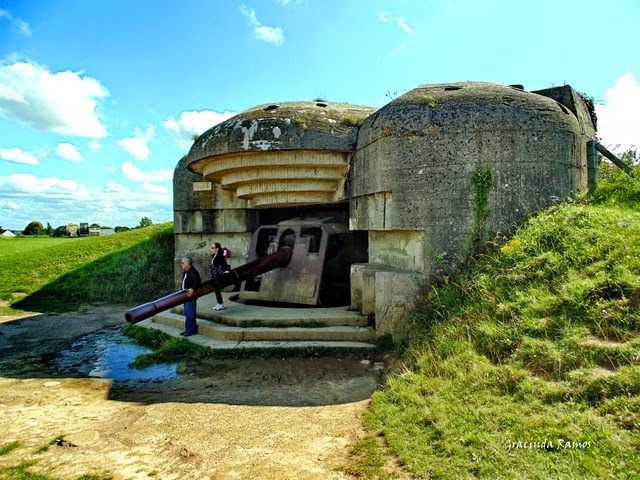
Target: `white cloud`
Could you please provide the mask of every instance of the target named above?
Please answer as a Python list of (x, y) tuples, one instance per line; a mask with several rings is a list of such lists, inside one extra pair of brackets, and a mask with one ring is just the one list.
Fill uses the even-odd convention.
[(26, 36), (31, 36), (32, 32), (28, 23), (18, 18), (14, 17), (9, 11), (4, 9), (0, 9), (0, 19), (5, 18), (9, 21), (12, 30), (17, 32)]
[(0, 63), (0, 115), (36, 129), (66, 135), (94, 138), (99, 138), (107, 135), (106, 129), (101, 122), (97, 109), (99, 100), (108, 95), (108, 91), (95, 79), (69, 71), (50, 73), (45, 67), (25, 62), (18, 62), (11, 64)]
[(26, 152), (18, 148), (2, 148), (0, 151), (0, 158), (7, 161), (14, 163), (32, 165), (39, 165), (39, 160), (31, 153)]
[(203, 111), (190, 111), (182, 112), (178, 120), (171, 116), (165, 121), (161, 123), (166, 129), (173, 133), (177, 143), (183, 148), (188, 149), (192, 145), (195, 136), (199, 135), (210, 128), (237, 114), (230, 112), (219, 113), (214, 111), (205, 110)]
[(158, 185), (153, 184), (146, 182), (144, 182), (141, 188), (145, 191), (155, 193), (159, 193), (164, 194), (169, 192), (169, 190), (165, 187)]
[(173, 169), (163, 169), (156, 171), (148, 172), (144, 172), (139, 169), (130, 161), (127, 161), (122, 164), (121, 169), (125, 177), (133, 181), (140, 182), (159, 182), (171, 180), (173, 177)]
[(148, 158), (150, 154), (150, 150), (148, 144), (146, 140), (139, 138), (132, 137), (130, 138), (125, 138), (117, 141), (116, 143), (123, 149), (135, 158), (140, 160), (144, 160)]
[(95, 151), (99, 151), (102, 150), (102, 146), (98, 140), (94, 139), (92, 139), (89, 143), (89, 148)]
[(73, 144), (67, 143), (61, 143), (56, 146), (55, 152), (57, 156), (64, 159), (75, 162), (79, 162), (83, 160), (83, 156), (79, 151)]
[(392, 19), (386, 12), (380, 10), (379, 12), (378, 10), (378, 18), (381, 22), (386, 23), (392, 23), (393, 20)]
[(115, 173), (117, 171), (117, 167), (113, 166), (109, 166), (111, 167), (108, 167), (106, 171), (109, 173)]
[(21, 207), (15, 202), (13, 201), (0, 201), (0, 208), (8, 210), (20, 210)]
[(281, 45), (283, 42), (283, 30), (279, 27), (257, 26), (254, 30), (254, 35), (256, 39), (264, 41), (268, 43), (272, 43), (276, 45)]
[(414, 32), (412, 28), (407, 24), (403, 17), (398, 17), (397, 22), (398, 20), (398, 24), (405, 33), (408, 33), (413, 34)]
[(113, 182), (108, 182), (104, 185), (85, 185), (72, 180), (66, 180), (55, 177), (40, 178), (29, 174), (13, 174), (6, 177), (0, 176), (0, 207), (7, 211), (11, 210), (11, 217), (4, 219), (2, 227), (14, 229), (22, 228), (32, 221), (50, 222), (54, 226), (84, 221), (114, 226), (123, 225), (136, 226), (142, 217), (147, 216), (157, 223), (172, 219), (172, 196), (167, 190), (163, 191), (155, 186), (148, 188), (144, 187), (137, 191), (131, 191), (124, 186)]
[(605, 105), (595, 105), (598, 122), (598, 136), (607, 147), (619, 153), (623, 153), (633, 147), (640, 148), (640, 104), (640, 86), (631, 73), (627, 72), (618, 79), (613, 87), (605, 91)]
[(113, 192), (124, 193), (129, 192), (129, 189), (125, 186), (109, 180), (106, 185), (104, 189), (105, 192)]
[(155, 129), (149, 126), (145, 132), (137, 128), (133, 137), (124, 138), (115, 142), (117, 144), (135, 158), (141, 160), (147, 160), (151, 152), (148, 146), (148, 142), (155, 136)]
[(395, 23), (406, 33), (410, 34), (414, 34), (415, 32), (408, 24), (405, 19), (401, 16), (397, 17), (392, 17), (386, 11), (379, 10), (377, 14), (380, 21), (384, 23)]
[(0, 177), (0, 193), (6, 196), (23, 197), (31, 197), (35, 198), (85, 200), (91, 198), (88, 189), (84, 185), (79, 183), (74, 180), (67, 180), (56, 177), (45, 177), (41, 178), (32, 174), (18, 173), (14, 173), (6, 177)]
[(283, 29), (279, 27), (272, 27), (263, 25), (259, 20), (258, 22), (254, 9), (250, 9), (243, 5), (239, 8), (243, 14), (248, 17), (251, 25), (253, 27), (254, 37), (259, 40), (279, 46), (284, 42), (284, 36)]

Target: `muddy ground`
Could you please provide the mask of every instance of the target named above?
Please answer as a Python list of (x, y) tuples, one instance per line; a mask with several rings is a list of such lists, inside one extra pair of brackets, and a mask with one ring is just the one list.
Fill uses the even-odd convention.
[(0, 317), (0, 447), (18, 441), (19, 447), (0, 457), (0, 469), (33, 460), (31, 471), (62, 479), (75, 479), (84, 474), (111, 476), (115, 480), (152, 479), (351, 479), (344, 471), (351, 447), (364, 435), (362, 420), (371, 395), (385, 373), (384, 362), (374, 358), (337, 359), (333, 358), (238, 360), (218, 360), (196, 365), (178, 364), (179, 375), (173, 378), (117, 381), (103, 378), (90, 378), (79, 364), (76, 372), (57, 368), (54, 361), (61, 351), (85, 335), (124, 325), (124, 307), (86, 307), (77, 312), (55, 315), (36, 315), (24, 318)]

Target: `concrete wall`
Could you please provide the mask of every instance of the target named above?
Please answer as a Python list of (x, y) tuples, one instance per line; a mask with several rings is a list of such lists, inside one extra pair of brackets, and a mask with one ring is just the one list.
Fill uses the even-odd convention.
[[(495, 232), (508, 229), (516, 222), (579, 189), (586, 187), (586, 143), (588, 139), (575, 116), (549, 98), (500, 85), (480, 83), (422, 86), (395, 100), (369, 117), (361, 129), (356, 153), (353, 162), (348, 193), (351, 199), (351, 228), (373, 231), (423, 231), (423, 271), (431, 271), (434, 260), (446, 254), (447, 262), (454, 268), (469, 254), (474, 234), (486, 240)], [(480, 226), (475, 211), (478, 204), (475, 177), (487, 171), (491, 181), (487, 191), (487, 217)], [(416, 257), (413, 249), (407, 254)]]
[(180, 160), (174, 171), (174, 226), (175, 242), (174, 279), (176, 288), (180, 287), (182, 276), (180, 261), (183, 256), (188, 255), (194, 259), (194, 265), (204, 280), (209, 279), (210, 247), (214, 242), (218, 242), (232, 250), (232, 257), (228, 260), (232, 266), (237, 266), (245, 262), (249, 247), (251, 232), (257, 227), (257, 212), (246, 208), (246, 202), (239, 200), (230, 192), (223, 190), (219, 184), (204, 181), (201, 175), (189, 171), (186, 166), (187, 160), (186, 156)]
[[(396, 99), (367, 118), (360, 131), (347, 189), (350, 200), (350, 228), (368, 230), (370, 270), (356, 267), (352, 273), (356, 276), (363, 272), (362, 291), (358, 291), (359, 279), (352, 284), (352, 295), (362, 299), (363, 306), (375, 305), (376, 324), (382, 332), (393, 331), (398, 324), (402, 312), (394, 307), (394, 295), (404, 299), (414, 288), (408, 278), (396, 275), (400, 280), (392, 281), (385, 269), (392, 267), (434, 278), (443, 269), (454, 270), (477, 248), (500, 231), (506, 231), (529, 215), (587, 186), (586, 145), (594, 133), (586, 108), (578, 95), (566, 90), (559, 97), (570, 97), (577, 114), (547, 96), (530, 93), (513, 87), (481, 82), (421, 86)], [(367, 301), (365, 289), (375, 292), (375, 302)], [(558, 92), (546, 91), (549, 96)]]

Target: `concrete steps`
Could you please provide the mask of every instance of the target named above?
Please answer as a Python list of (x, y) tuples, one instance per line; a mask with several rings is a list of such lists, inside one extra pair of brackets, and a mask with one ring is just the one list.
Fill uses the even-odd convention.
[[(318, 348), (371, 349), (375, 348), (373, 342), (375, 334), (373, 328), (368, 325), (370, 319), (344, 307), (326, 308), (288, 308), (266, 307), (237, 303), (233, 301), (235, 294), (224, 294), (226, 309), (220, 312), (214, 311), (215, 295), (209, 295), (198, 299), (197, 313), (199, 333), (187, 339), (214, 349), (255, 348), (275, 348), (298, 349)], [(178, 336), (184, 328), (184, 317), (181, 306), (170, 311), (162, 312), (149, 319), (137, 324), (142, 327), (158, 329), (172, 336)]]

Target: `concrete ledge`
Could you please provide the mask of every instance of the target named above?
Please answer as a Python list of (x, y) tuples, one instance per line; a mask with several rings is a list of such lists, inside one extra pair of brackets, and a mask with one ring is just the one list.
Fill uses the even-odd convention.
[(387, 334), (396, 335), (402, 331), (402, 325), (405, 319), (405, 313), (412, 307), (416, 297), (420, 275), (413, 272), (385, 271), (376, 271), (375, 278), (376, 295), (375, 299), (376, 323), (376, 332), (379, 336)]
[[(361, 341), (368, 342), (373, 340), (374, 336), (373, 328), (367, 327), (334, 326), (326, 327), (251, 327), (247, 328), (225, 325), (208, 320), (198, 318), (199, 333), (220, 340), (253, 341), (298, 341), (302, 340), (319, 341)], [(184, 315), (170, 312), (165, 312), (157, 315), (152, 319), (152, 323), (167, 325), (182, 330), (184, 325)]]
[[(251, 305), (236, 302), (231, 299), (237, 296), (237, 292), (222, 292), (226, 309), (222, 311), (213, 311), (216, 302), (214, 293), (197, 299), (197, 318), (209, 320), (221, 324), (246, 328), (255, 327), (272, 327), (277, 328), (298, 326), (303, 328), (338, 326), (365, 327), (371, 325), (370, 317), (351, 310), (347, 306), (330, 308), (314, 307), (282, 308)], [(182, 306), (172, 309), (173, 313), (183, 314), (183, 310)]]
[[(345, 307), (323, 308), (292, 308), (264, 307), (237, 303), (231, 300), (238, 293), (230, 292), (222, 292), (226, 310), (219, 312), (212, 309), (216, 303), (214, 293), (197, 299), (197, 320), (200, 334), (188, 337), (189, 340), (216, 349), (253, 348), (297, 349), (320, 348), (369, 349), (374, 348), (375, 330), (369, 324), (369, 317), (364, 316)], [(153, 317), (137, 324), (142, 327), (157, 329), (175, 337), (184, 329), (184, 317), (182, 305), (170, 311), (161, 312)]]
[[(186, 338), (191, 342), (216, 350), (251, 349), (282, 349), (295, 351), (296, 350), (321, 349), (370, 350), (377, 348), (374, 344), (368, 342), (356, 341), (324, 341), (302, 340), (295, 341), (291, 340), (275, 340), (267, 341), (219, 339), (201, 333)], [(173, 337), (178, 337), (183, 326), (177, 327), (158, 322), (154, 322), (151, 318), (136, 324), (143, 328), (152, 328), (163, 332)]]

